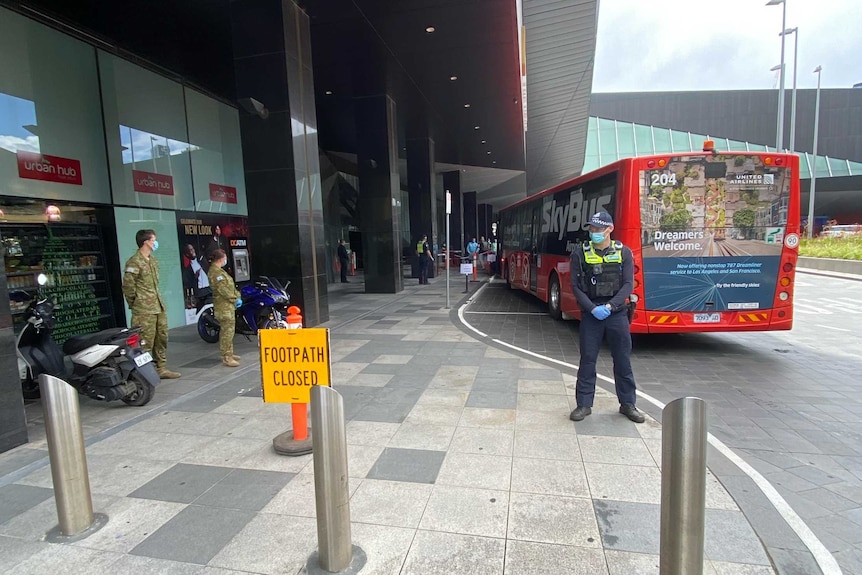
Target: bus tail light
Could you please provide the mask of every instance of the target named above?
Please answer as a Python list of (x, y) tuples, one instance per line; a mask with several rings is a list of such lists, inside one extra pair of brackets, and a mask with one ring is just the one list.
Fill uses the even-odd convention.
[(786, 312), (783, 310), (779, 310), (777, 315), (778, 315), (779, 318), (783, 318), (786, 316)]
[(634, 264), (633, 271), (634, 275), (636, 275), (640, 273), (640, 269), (639, 266), (635, 265)]
[(786, 276), (781, 278), (780, 283), (781, 287), (786, 287), (790, 285), (791, 283), (791, 279)]
[(647, 161), (647, 168), (652, 169), (656, 167), (662, 168), (667, 165), (667, 159), (662, 158), (658, 160), (651, 159)]
[(783, 291), (779, 293), (779, 296), (778, 296), (781, 301), (787, 301), (789, 298), (790, 297), (788, 293)]
[(639, 286), (640, 285), (638, 280), (636, 279), (634, 279), (633, 284), (633, 289), (637, 289)]
[(775, 160), (775, 165), (779, 166), (783, 165), (784, 161), (784, 158), (780, 157), (777, 157)]
[(793, 263), (789, 262), (786, 262), (783, 266), (782, 268), (785, 273), (789, 273), (793, 268), (794, 267)]
[(773, 158), (771, 157), (764, 157), (763, 160), (764, 164), (768, 165), (772, 165), (773, 163)]

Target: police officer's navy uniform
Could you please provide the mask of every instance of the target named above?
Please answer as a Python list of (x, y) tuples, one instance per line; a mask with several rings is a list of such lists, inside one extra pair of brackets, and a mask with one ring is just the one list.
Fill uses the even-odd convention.
[(427, 242), (427, 236), (423, 236), (416, 244), (416, 253), (419, 260), (419, 271), (420, 275), (419, 280), (419, 284), (428, 284), (429, 268), (432, 264), (433, 260), (430, 253), (430, 249)]
[[(572, 254), (571, 271), (572, 288), (582, 311), (579, 332), (580, 359), (576, 387), (576, 399), (578, 408), (572, 412), (571, 418), (577, 421), (590, 414), (594, 399), (596, 383), (596, 364), (602, 341), (606, 337), (612, 353), (616, 393), (621, 406), (620, 411), (634, 422), (642, 422), (644, 418), (636, 408), (636, 386), (630, 361), (631, 343), (627, 301), (633, 290), (633, 256), (631, 250), (618, 241), (612, 241), (607, 248), (599, 250), (591, 240), (580, 246), (576, 246)], [(607, 212), (599, 212), (589, 221), (593, 226), (608, 227), (614, 223)], [(598, 309), (598, 316), (608, 315), (604, 320), (594, 316), (594, 309), (605, 306), (610, 314)]]

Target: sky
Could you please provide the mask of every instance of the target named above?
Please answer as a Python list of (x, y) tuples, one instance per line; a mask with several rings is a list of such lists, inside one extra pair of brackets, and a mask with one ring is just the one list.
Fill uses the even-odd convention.
[[(766, 0), (600, 0), (593, 86), (594, 93), (656, 91), (739, 89), (770, 89), (778, 87), (778, 73), (769, 69), (780, 64), (782, 5), (766, 6)], [(862, 0), (787, 0), (786, 28), (799, 27), (799, 49), (796, 84), (800, 88), (816, 88), (817, 75), (812, 72), (818, 65), (822, 65), (821, 88), (849, 88), (862, 81)], [(787, 35), (785, 51), (786, 75), (785, 88), (792, 88), (794, 36)]]

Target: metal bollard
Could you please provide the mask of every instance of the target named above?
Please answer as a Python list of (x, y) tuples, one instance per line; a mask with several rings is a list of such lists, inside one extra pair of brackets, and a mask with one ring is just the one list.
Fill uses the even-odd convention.
[(703, 575), (707, 446), (707, 403), (700, 398), (686, 397), (672, 401), (664, 408), (662, 416), (661, 519), (660, 538), (660, 575)]
[(55, 498), (59, 522), (59, 538), (67, 538), (79, 535), (94, 527), (97, 529), (103, 525), (102, 519), (107, 520), (104, 516), (94, 518), (83, 435), (81, 426), (77, 391), (63, 380), (51, 375), (42, 374), (38, 376), (45, 418), (47, 440)]
[(350, 518), (346, 428), (343, 399), (339, 393), (327, 386), (312, 386), (311, 391), (311, 407), (314, 477), (319, 552), (309, 560), (309, 573), (317, 572), (314, 564), (316, 560), (322, 569), (331, 573), (356, 573), (364, 565), (366, 557), (361, 549), (352, 545)]

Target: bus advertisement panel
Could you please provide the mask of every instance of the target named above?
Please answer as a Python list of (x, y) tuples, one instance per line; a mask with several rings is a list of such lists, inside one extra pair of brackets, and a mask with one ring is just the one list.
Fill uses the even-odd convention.
[(696, 312), (693, 317), (695, 323), (720, 323), (722, 311), (765, 310), (773, 306), (787, 222), (791, 183), (791, 170), (786, 167), (765, 164), (759, 155), (726, 155), (672, 157), (663, 168), (647, 169), (639, 171), (641, 220), (641, 232), (645, 299), (650, 310)]

